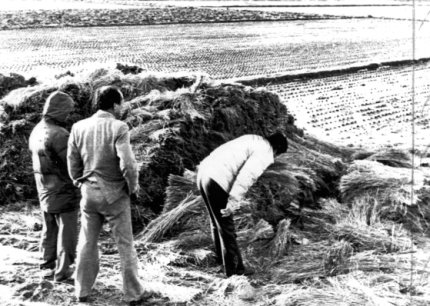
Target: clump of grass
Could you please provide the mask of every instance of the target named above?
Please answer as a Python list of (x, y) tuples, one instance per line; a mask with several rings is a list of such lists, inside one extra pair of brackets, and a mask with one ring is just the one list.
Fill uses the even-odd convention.
[(375, 161), (379, 162), (387, 166), (395, 167), (400, 168), (412, 168), (412, 162), (411, 153), (405, 150), (394, 148), (385, 148), (367, 157), (368, 160)]
[(324, 256), (323, 261), (324, 266), (325, 274), (329, 276), (337, 275), (339, 272), (341, 267), (344, 267), (348, 263), (348, 259), (353, 255), (354, 251), (352, 245), (348, 242), (344, 240), (336, 242), (329, 248)]
[(291, 223), (291, 220), (287, 219), (283, 219), (278, 225), (275, 237), (272, 239), (271, 244), (270, 251), (272, 255), (274, 258), (278, 258), (283, 256), (286, 254), (291, 243), (291, 239), (289, 231)]
[(374, 204), (368, 201), (361, 199), (361, 200), (353, 202), (352, 206), (348, 212), (341, 217), (337, 217), (337, 222), (333, 225), (327, 223), (327, 230), (331, 239), (338, 240), (344, 240), (350, 243), (357, 252), (369, 250), (375, 250), (378, 252), (389, 252), (404, 251), (410, 248), (411, 242), (406, 232), (400, 224), (389, 223), (381, 221), (379, 213), (378, 203)]
[(166, 195), (164, 207), (162, 212), (167, 212), (173, 209), (179, 203), (190, 193), (194, 195), (199, 195), (199, 190), (197, 189), (196, 178), (196, 173), (189, 170), (185, 170), (182, 176), (170, 174), (168, 178), (168, 185), (166, 188)]
[(147, 243), (160, 241), (163, 238), (172, 230), (174, 226), (185, 220), (182, 219), (189, 219), (197, 214), (201, 214), (201, 212), (204, 208), (203, 203), (201, 196), (196, 197), (190, 194), (175, 208), (167, 212), (162, 214), (158, 217), (150, 222), (143, 232), (136, 238), (143, 243)]
[(423, 187), (424, 179), (423, 173), (417, 170), (415, 174), (414, 185), (412, 186), (410, 169), (402, 168), (395, 168), (383, 165), (374, 161), (364, 161), (355, 161), (349, 168), (347, 174), (342, 177), (339, 186), (342, 198), (346, 202), (352, 202), (355, 198), (366, 197), (376, 198), (378, 202), (384, 205), (399, 204), (416, 204), (418, 199), (416, 195), (412, 200), (411, 189), (413, 188), (417, 191)]

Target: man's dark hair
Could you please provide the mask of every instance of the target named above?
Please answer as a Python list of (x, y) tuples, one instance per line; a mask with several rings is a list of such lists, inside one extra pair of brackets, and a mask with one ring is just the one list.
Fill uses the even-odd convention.
[(267, 137), (267, 139), (272, 147), (276, 156), (283, 153), (287, 151), (288, 147), (288, 142), (286, 137), (283, 133), (279, 132), (277, 132)]
[(108, 110), (114, 107), (114, 104), (121, 104), (122, 100), (123, 100), (123, 96), (119, 88), (112, 86), (104, 86), (100, 88), (99, 88), (96, 94), (95, 99), (95, 106), (97, 110)]

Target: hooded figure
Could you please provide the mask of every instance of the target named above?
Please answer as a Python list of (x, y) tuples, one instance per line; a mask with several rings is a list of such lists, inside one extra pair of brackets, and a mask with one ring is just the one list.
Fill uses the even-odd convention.
[(77, 237), (77, 218), (79, 203), (79, 194), (68, 175), (67, 164), (67, 145), (69, 133), (63, 126), (68, 115), (73, 111), (74, 105), (73, 99), (68, 95), (60, 91), (56, 91), (49, 96), (44, 106), (42, 119), (34, 128), (29, 139), (29, 147), (32, 154), (33, 169), (43, 218), (43, 227), (41, 237), (41, 247), (43, 262), (40, 266), (41, 269), (49, 269), (43, 276), (47, 278), (54, 276), (55, 281), (63, 281), (69, 278), (72, 273), (69, 267), (75, 260)]

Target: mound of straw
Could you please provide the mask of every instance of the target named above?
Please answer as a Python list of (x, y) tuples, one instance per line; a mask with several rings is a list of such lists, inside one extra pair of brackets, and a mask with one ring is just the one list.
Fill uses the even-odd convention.
[(11, 91), (18, 88), (30, 86), (33, 86), (37, 84), (37, 82), (35, 78), (31, 78), (27, 80), (21, 75), (14, 73), (10, 73), (9, 76), (1, 74), (0, 75), (0, 99), (6, 95)]
[(412, 168), (412, 157), (410, 153), (404, 150), (391, 148), (387, 148), (379, 151), (367, 157), (367, 160), (376, 161), (381, 163), (387, 166), (401, 168)]
[[(300, 210), (307, 208), (314, 208), (319, 207), (318, 198), (323, 197), (337, 196), (337, 184), (346, 166), (340, 159), (321, 152), (315, 151), (310, 143), (303, 144), (298, 140), (290, 139), (288, 152), (278, 157), (274, 164), (270, 165), (256, 183), (247, 193), (247, 197), (253, 200), (253, 210), (257, 211), (254, 216), (258, 219), (262, 218), (273, 224), (277, 224), (286, 216), (293, 219), (297, 218), (301, 214), (293, 211), (292, 207), (296, 207)], [(318, 147), (322, 148), (321, 142)], [(329, 146), (328, 151), (332, 150)]]
[(348, 210), (342, 209), (342, 205), (332, 201), (327, 203), (326, 210), (331, 211), (335, 216), (336, 220), (334, 224), (328, 223), (324, 226), (328, 235), (329, 239), (333, 240), (344, 241), (350, 243), (355, 252), (371, 250), (382, 253), (402, 251), (408, 250), (411, 245), (411, 241), (402, 225), (389, 222), (381, 221), (380, 214), (380, 207), (369, 201), (362, 200), (354, 202), (352, 206)]
[(413, 199), (411, 193), (412, 188), (417, 191), (423, 188), (424, 180), (424, 176), (422, 172), (418, 170), (415, 171), (414, 185), (412, 187), (411, 176), (411, 170), (404, 168), (395, 168), (383, 165), (374, 161), (357, 160), (349, 168), (347, 174), (342, 177), (339, 187), (344, 202), (352, 202), (355, 198), (366, 197), (374, 198), (383, 205), (389, 205), (416, 204), (418, 199), (416, 193)]
[(139, 240), (142, 243), (147, 244), (145, 243), (157, 242), (167, 237), (168, 233), (172, 234), (174, 227), (179, 225), (182, 221), (184, 224), (187, 220), (191, 219), (196, 215), (200, 215), (204, 208), (203, 201), (200, 196), (196, 197), (191, 195), (189, 195), (176, 207), (169, 211), (160, 215), (160, 216), (150, 222), (143, 232), (135, 239)]

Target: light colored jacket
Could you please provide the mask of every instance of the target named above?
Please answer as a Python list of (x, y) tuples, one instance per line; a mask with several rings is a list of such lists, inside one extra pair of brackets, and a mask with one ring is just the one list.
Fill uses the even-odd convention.
[(79, 199), (77, 195), (77, 191), (68, 175), (66, 158), (69, 133), (66, 129), (61, 126), (65, 122), (67, 116), (73, 109), (73, 99), (68, 95), (58, 91), (51, 94), (48, 98), (44, 106), (42, 119), (33, 129), (29, 138), (29, 148), (32, 154), (32, 160), (33, 168), (41, 209), (46, 212), (53, 213), (61, 213), (74, 210), (78, 207)]
[(239, 200), (255, 182), (268, 166), (274, 162), (274, 152), (269, 142), (263, 137), (256, 135), (244, 135), (228, 142), (218, 147), (199, 164), (197, 179), (199, 183), (202, 177), (211, 178), (216, 182), (233, 198)]
[(123, 197), (131, 194), (137, 191), (138, 185), (138, 167), (130, 143), (130, 134), (127, 124), (119, 120), (115, 119), (114, 115), (105, 111), (100, 110), (91, 117), (80, 121), (74, 124), (72, 128), (68, 144), (68, 153), (67, 157), (69, 174), (76, 186), (80, 186), (84, 181), (90, 177), (95, 177), (107, 201), (111, 204)]

